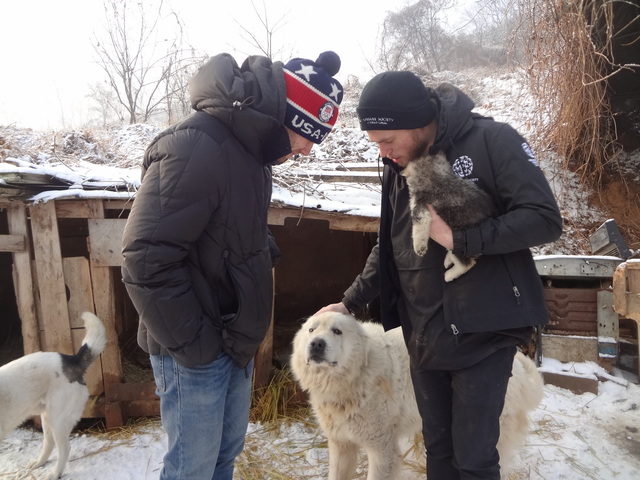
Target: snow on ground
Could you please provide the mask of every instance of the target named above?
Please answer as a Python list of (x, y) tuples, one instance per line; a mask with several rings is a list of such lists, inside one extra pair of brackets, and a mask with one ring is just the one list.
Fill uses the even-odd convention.
[[(545, 397), (539, 409), (532, 413), (533, 429), (510, 480), (566, 480), (605, 479), (628, 480), (640, 478), (640, 388), (635, 377), (630, 384), (619, 371), (612, 376), (593, 364), (563, 365), (546, 358), (543, 368), (553, 371), (562, 369), (600, 376), (599, 394), (578, 394), (550, 385), (545, 386)], [(0, 172), (17, 171), (48, 173), (63, 179), (71, 188), (40, 193), (32, 200), (45, 201), (62, 196), (108, 196), (129, 198), (139, 185), (141, 159), (146, 145), (160, 129), (146, 125), (131, 125), (113, 131), (39, 132), (0, 125)], [(353, 185), (308, 180), (313, 172), (355, 171), (368, 163), (375, 177), (377, 168), (377, 149), (356, 126), (352, 98), (346, 98), (339, 126), (322, 145), (314, 147), (314, 159), (302, 158), (275, 168), (273, 200), (293, 205), (377, 216), (381, 188), (374, 180)], [(143, 423), (117, 433), (73, 433), (71, 454), (64, 478), (68, 480), (138, 480), (157, 479), (167, 441), (158, 421)], [(262, 471), (265, 479), (315, 480), (327, 477), (327, 442), (313, 423), (283, 422), (277, 425), (250, 424), (246, 449), (238, 463), (236, 479), (248, 479), (247, 471)], [(538, 152), (541, 165), (555, 192), (566, 222), (563, 240), (535, 251), (544, 254), (588, 254), (583, 226), (606, 221), (606, 214), (588, 206), (589, 194), (574, 175), (562, 169), (560, 160), (548, 152)], [(512, 124), (528, 137), (532, 136), (531, 103), (521, 80), (514, 74), (482, 76), (448, 73), (435, 79), (452, 81), (471, 93), (478, 105), (477, 111)], [(23, 467), (37, 456), (43, 435), (34, 429), (24, 428), (15, 431), (0, 443), (0, 479), (44, 479), (45, 469), (27, 473)], [(88, 190), (87, 186), (98, 187), (101, 183), (119, 186), (119, 191)], [(424, 478), (424, 474), (407, 471), (404, 479)], [(640, 165), (640, 155), (635, 155), (627, 165)], [(419, 455), (414, 461), (420, 466), (424, 463)], [(358, 478), (364, 477), (362, 464)]]
[[(619, 373), (613, 377), (593, 363), (563, 364), (549, 359), (543, 363), (542, 370), (555, 372), (572, 370), (576, 376), (600, 376), (599, 394), (586, 393), (579, 395), (552, 385), (545, 385), (545, 395), (540, 407), (531, 414), (532, 430), (508, 480), (602, 480), (606, 479), (633, 480), (640, 478), (640, 386), (627, 380)], [(114, 433), (76, 433), (72, 434), (70, 458), (63, 479), (68, 480), (150, 480), (158, 478), (167, 441), (158, 421), (145, 423)], [(239, 460), (234, 479), (261, 478), (265, 480), (318, 480), (326, 478), (328, 471), (328, 454), (326, 440), (314, 424), (293, 421), (272, 425), (250, 424), (245, 450)], [(43, 434), (31, 428), (22, 428), (15, 431), (0, 443), (0, 479), (46, 479), (46, 468), (51, 468), (51, 462), (41, 469), (28, 473), (23, 467), (38, 456)], [(402, 480), (425, 479), (423, 460), (411, 453)], [(363, 478), (366, 463), (363, 456), (360, 463), (358, 478)], [(256, 471), (262, 472), (263, 477), (254, 477)], [(423, 471), (416, 471), (416, 464)]]

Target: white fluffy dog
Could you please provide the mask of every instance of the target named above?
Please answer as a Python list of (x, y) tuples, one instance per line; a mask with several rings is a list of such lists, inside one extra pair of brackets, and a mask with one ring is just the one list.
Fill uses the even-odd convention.
[[(401, 331), (397, 329), (385, 333), (381, 325), (357, 321), (353, 316), (330, 312), (325, 312), (309, 318), (295, 335), (291, 362), (292, 372), (303, 389), (308, 392), (311, 405), (320, 425), (328, 439), (329, 449), (329, 480), (351, 480), (355, 473), (359, 448), (365, 449), (368, 459), (368, 480), (395, 480), (399, 478), (401, 454), (399, 440), (421, 432), (422, 421), (418, 411), (410, 376), (408, 355)], [(505, 465), (525, 439), (529, 428), (528, 412), (538, 406), (543, 394), (543, 381), (533, 362), (519, 352), (514, 359), (513, 375), (509, 383), (504, 410), (501, 417), (501, 434), (498, 446), (504, 473)]]
[(58, 455), (57, 461), (48, 479), (58, 479), (62, 474), (70, 451), (69, 434), (80, 418), (89, 395), (84, 376), (88, 368), (104, 349), (106, 343), (104, 326), (97, 316), (89, 312), (85, 312), (81, 315), (87, 329), (82, 346), (75, 355), (68, 355), (52, 352), (38, 352), (27, 355), (0, 367), (0, 440), (27, 419), (37, 415), (41, 416), (44, 438), (43, 446), (40, 456), (33, 464), (29, 465), (30, 469), (41, 467), (46, 463), (55, 444)]

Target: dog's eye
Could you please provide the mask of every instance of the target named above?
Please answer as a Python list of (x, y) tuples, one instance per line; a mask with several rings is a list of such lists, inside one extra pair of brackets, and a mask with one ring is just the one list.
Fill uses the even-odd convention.
[(335, 335), (341, 335), (342, 333), (341, 329), (335, 328), (332, 330)]
[(310, 327), (309, 330), (310, 333), (314, 331), (315, 329), (315, 327)]

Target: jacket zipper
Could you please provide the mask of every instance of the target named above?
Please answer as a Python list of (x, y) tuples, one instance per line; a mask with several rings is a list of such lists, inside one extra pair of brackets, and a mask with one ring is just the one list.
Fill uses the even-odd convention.
[(521, 295), (517, 286), (514, 281), (506, 261), (504, 255), (501, 255), (501, 257), (510, 280), (512, 284), (512, 288), (517, 305), (520, 305), (520, 297)]
[(513, 290), (515, 298), (516, 296), (516, 301), (519, 306), (520, 302), (519, 298), (521, 295), (516, 285), (513, 285)]

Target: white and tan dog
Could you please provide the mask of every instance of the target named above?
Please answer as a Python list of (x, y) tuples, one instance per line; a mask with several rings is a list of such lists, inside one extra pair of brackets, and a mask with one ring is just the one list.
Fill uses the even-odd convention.
[[(422, 432), (422, 421), (417, 408), (409, 370), (409, 359), (401, 330), (395, 329), (385, 333), (381, 325), (357, 321), (353, 316), (332, 312), (325, 312), (309, 318), (295, 335), (291, 362), (292, 372), (303, 389), (308, 392), (311, 405), (321, 427), (328, 439), (329, 451), (329, 480), (349, 480), (354, 477), (359, 449), (365, 449), (368, 460), (368, 480), (395, 480), (401, 477), (399, 471), (401, 460), (400, 440)], [(537, 407), (543, 396), (543, 381), (533, 362), (519, 352), (515, 358), (504, 409), (501, 418), (501, 434), (498, 446), (503, 470), (515, 451), (524, 441), (529, 429), (528, 412)]]
[(104, 349), (106, 343), (104, 326), (97, 316), (89, 312), (81, 314), (87, 331), (81, 347), (75, 355), (66, 355), (54, 352), (38, 352), (29, 354), (0, 367), (0, 440), (27, 419), (37, 415), (41, 416), (44, 438), (42, 451), (38, 459), (27, 468), (34, 469), (43, 466), (47, 461), (55, 444), (58, 456), (56, 463), (48, 479), (58, 479), (62, 475), (70, 450), (69, 436), (73, 428), (80, 419), (89, 395), (84, 376), (88, 368)]

